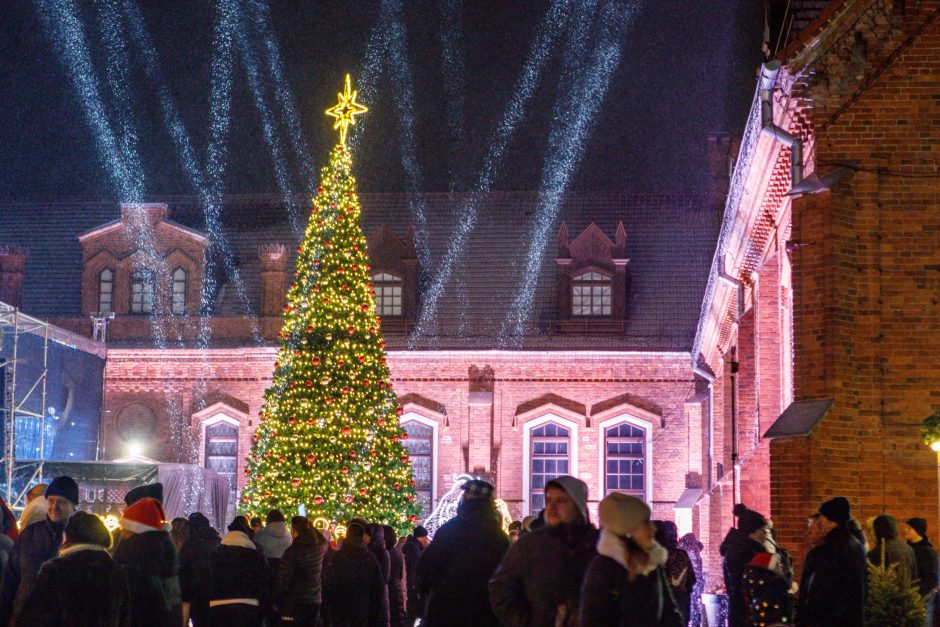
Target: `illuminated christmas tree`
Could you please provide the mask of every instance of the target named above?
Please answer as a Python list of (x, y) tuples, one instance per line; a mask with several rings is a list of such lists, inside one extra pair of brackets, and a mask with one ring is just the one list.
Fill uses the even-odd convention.
[(269, 509), (277, 507), (289, 518), (302, 504), (309, 520), (336, 524), (355, 516), (405, 529), (414, 523), (420, 508), (416, 500), (410, 462), (402, 441), (408, 437), (397, 421), (400, 410), (392, 387), (370, 279), (366, 242), (360, 226), (360, 209), (346, 138), (348, 127), (366, 108), (357, 102), (347, 74), (344, 93), (339, 93), (339, 104), (328, 110), (340, 132), (340, 141), (332, 151), (313, 202), (312, 214), (298, 253), (295, 281), (289, 288), (272, 387), (267, 389), (246, 470), (248, 478), (239, 509), (253, 515), (264, 515)]

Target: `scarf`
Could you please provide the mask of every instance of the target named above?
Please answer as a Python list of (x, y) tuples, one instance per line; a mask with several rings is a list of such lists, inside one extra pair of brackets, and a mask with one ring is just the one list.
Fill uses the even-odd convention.
[[(626, 561), (625, 546), (622, 539), (606, 529), (602, 529), (597, 545), (598, 553), (612, 559), (629, 571), (630, 569)], [(665, 564), (668, 559), (668, 552), (664, 547), (654, 540), (652, 546), (645, 550), (649, 557), (647, 563), (637, 574), (646, 576), (657, 568)]]

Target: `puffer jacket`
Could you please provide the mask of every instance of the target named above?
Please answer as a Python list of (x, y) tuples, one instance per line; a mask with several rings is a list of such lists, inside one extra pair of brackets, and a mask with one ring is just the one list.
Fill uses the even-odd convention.
[(328, 544), (325, 538), (318, 532), (312, 531), (298, 536), (284, 553), (279, 563), (272, 598), (273, 602), (281, 616), (291, 616), (295, 607), (322, 604), (322, 570)]
[[(493, 611), (504, 627), (536, 627), (556, 625), (557, 620), (571, 621), (577, 619), (582, 581), (589, 565), (596, 555), (598, 532), (594, 526), (588, 523), (577, 525), (562, 525), (540, 529), (520, 538), (508, 551), (490, 582), (489, 591)], [(565, 616), (559, 617), (560, 610)]]
[(248, 535), (240, 531), (229, 531), (214, 552), (211, 559), (211, 585), (210, 606), (213, 601), (237, 599), (256, 599), (261, 607), (265, 605), (267, 597), (267, 562), (262, 552), (258, 550)]
[(131, 625), (135, 627), (176, 627), (182, 623), (182, 612), (177, 553), (167, 531), (149, 531), (129, 536), (122, 540), (115, 551), (114, 559), (127, 573), (131, 599)]

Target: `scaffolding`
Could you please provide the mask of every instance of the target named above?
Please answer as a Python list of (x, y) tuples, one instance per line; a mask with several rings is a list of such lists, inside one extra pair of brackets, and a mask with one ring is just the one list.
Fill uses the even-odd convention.
[[(24, 314), (17, 308), (0, 301), (0, 349), (8, 342), (12, 343), (9, 352), (10, 358), (2, 362), (4, 391), (3, 418), (4, 431), (3, 458), (6, 500), (11, 508), (19, 508), (26, 491), (35, 478), (42, 482), (45, 451), (46, 390), (50, 324)], [(16, 462), (16, 427), (18, 419), (39, 420), (40, 426), (39, 459)], [(26, 332), (42, 338), (42, 366), (38, 375), (25, 379), (18, 366), (22, 358), (20, 354), (20, 336)], [(22, 492), (16, 495), (13, 490), (14, 473), (27, 468), (30, 476)], [(38, 411), (27, 409), (26, 404), (38, 395)]]

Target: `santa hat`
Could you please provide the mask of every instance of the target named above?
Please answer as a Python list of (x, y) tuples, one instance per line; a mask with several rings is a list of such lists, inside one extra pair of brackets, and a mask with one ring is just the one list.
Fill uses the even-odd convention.
[(160, 502), (153, 498), (148, 497), (137, 501), (125, 509), (123, 516), (120, 522), (122, 528), (136, 534), (154, 531), (161, 531), (165, 530), (164, 524), (166, 520), (166, 515)]

